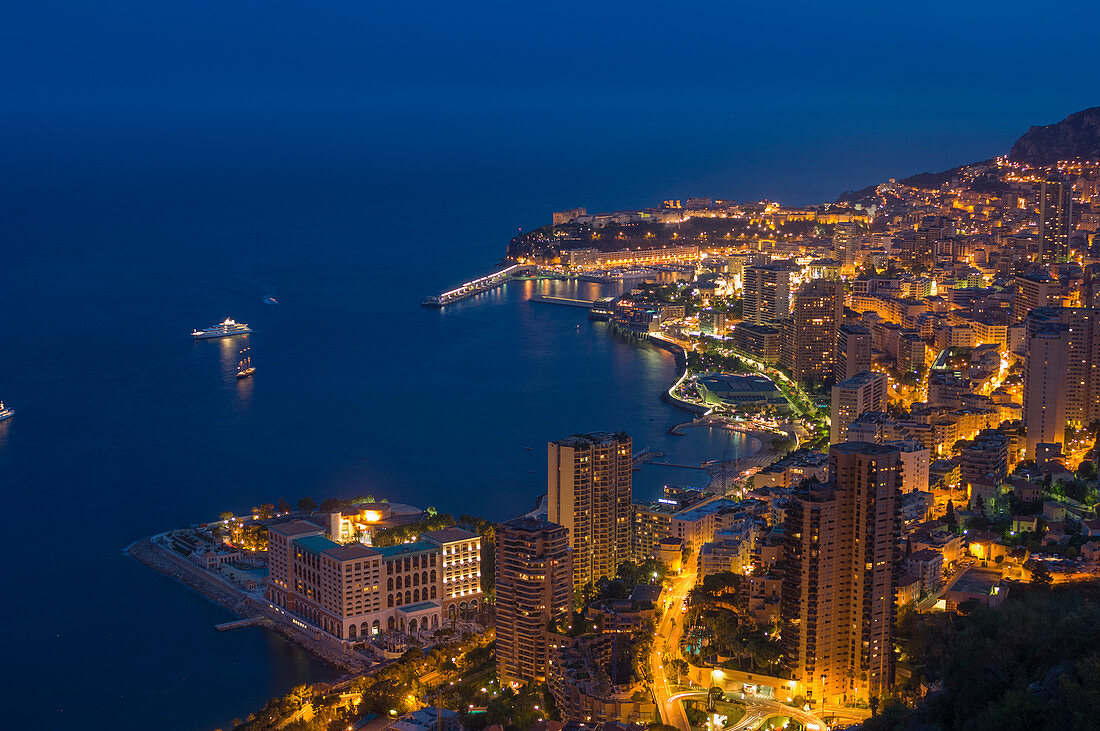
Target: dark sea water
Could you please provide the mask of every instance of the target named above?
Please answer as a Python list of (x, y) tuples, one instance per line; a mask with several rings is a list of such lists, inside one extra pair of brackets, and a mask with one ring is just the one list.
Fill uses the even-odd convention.
[[(543, 224), (553, 209), (585, 204), (596, 211), (703, 193), (807, 202), (917, 168), (894, 154), (896, 139), (864, 141), (852, 157), (840, 142), (819, 156), (766, 141), (726, 138), (720, 128), (699, 128), (687, 145), (662, 139), (655, 121), (643, 135), (616, 136), (614, 121), (590, 137), (576, 119), (513, 118), (382, 120), (281, 119), (64, 120), (52, 126), (11, 125), (0, 184), (0, 395), (18, 414), (0, 426), (0, 482), (6, 511), (0, 634), (10, 699), (3, 725), (9, 728), (210, 729), (226, 725), (298, 683), (330, 679), (334, 673), (279, 637), (256, 628), (215, 633), (229, 613), (121, 553), (139, 537), (274, 500), (365, 495), (501, 520), (527, 510), (545, 489), (545, 441), (581, 431), (624, 430), (679, 463), (695, 463), (744, 450), (744, 442), (702, 430), (671, 438), (664, 430), (689, 417), (658, 400), (674, 376), (672, 357), (656, 348), (616, 340), (578, 309), (527, 302), (534, 290), (589, 297), (599, 293), (594, 285), (515, 283), (441, 311), (420, 308), (421, 299), (494, 269), (515, 229)], [(653, 499), (664, 482), (703, 484), (702, 472), (647, 466), (635, 474), (635, 498)], [(193, 342), (189, 333), (230, 316), (256, 329), (247, 339)], [(258, 374), (242, 384), (233, 377), (238, 349), (248, 343)], [(989, 155), (973, 146), (937, 150), (945, 166)]]

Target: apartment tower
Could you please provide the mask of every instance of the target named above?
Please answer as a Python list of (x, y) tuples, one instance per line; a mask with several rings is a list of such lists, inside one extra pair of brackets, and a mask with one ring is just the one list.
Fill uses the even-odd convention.
[(830, 443), (835, 444), (845, 441), (848, 427), (863, 414), (870, 412), (881, 412), (887, 409), (887, 378), (885, 374), (872, 371), (864, 371), (838, 383), (832, 387)]
[(1042, 443), (1063, 443), (1065, 425), (1085, 426), (1100, 418), (1100, 308), (1039, 307), (1031, 310), (1028, 317), (1023, 402), (1028, 457), (1035, 457), (1035, 445)]
[(780, 265), (756, 265), (745, 267), (743, 279), (743, 322), (761, 325), (785, 318), (789, 313), (790, 286), (791, 272), (787, 267)]
[(832, 701), (882, 695), (892, 684), (896, 586), (899, 555), (899, 505), (901, 478), (901, 458), (899, 448), (863, 442), (846, 442), (830, 448), (830, 484), (810, 483), (798, 490), (789, 504), (785, 524), (787, 536), (783, 561), (784, 572), (781, 610), (786, 626), (783, 636), (796, 679), (805, 685), (807, 697)]
[(838, 383), (852, 377), (858, 373), (871, 370), (872, 366), (872, 335), (870, 330), (861, 323), (850, 323), (840, 327), (837, 332), (836, 360), (834, 366), (834, 379)]
[(815, 279), (803, 284), (794, 297), (791, 315), (784, 323), (785, 335), (782, 362), (790, 368), (792, 378), (803, 385), (821, 385), (832, 382), (836, 355), (837, 333), (843, 311), (843, 282), (821, 279)]
[(541, 518), (522, 517), (497, 525), (495, 619), (497, 674), (502, 687), (512, 683), (525, 684), (530, 681), (546, 682), (549, 659), (548, 629), (558, 621), (569, 617), (572, 607), (571, 553), (566, 529)]
[(631, 558), (632, 480), (632, 444), (630, 436), (624, 433), (599, 432), (571, 437), (548, 443), (548, 519), (566, 528), (573, 551), (573, 579), (578, 587), (614, 575), (619, 564)]
[(1071, 231), (1072, 186), (1070, 182), (1058, 179), (1048, 179), (1041, 182), (1039, 191), (1040, 261), (1044, 263), (1050, 263), (1066, 259), (1069, 252), (1069, 239)]

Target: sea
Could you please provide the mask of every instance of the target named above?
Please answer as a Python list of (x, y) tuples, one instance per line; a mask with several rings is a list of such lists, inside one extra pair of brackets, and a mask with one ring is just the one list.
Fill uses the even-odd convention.
[[(0, 466), (7, 559), (0, 563), (0, 654), (6, 659), (4, 728), (222, 730), (296, 684), (334, 679), (335, 672), (279, 636), (260, 628), (214, 631), (231, 613), (124, 555), (125, 547), (144, 536), (266, 503), (363, 495), (500, 521), (528, 511), (545, 491), (546, 441), (600, 429), (629, 432), (637, 449), (650, 447), (683, 465), (745, 453), (748, 439), (699, 428), (673, 437), (666, 430), (691, 417), (659, 400), (675, 376), (671, 355), (652, 346), (618, 339), (575, 308), (529, 302), (534, 292), (590, 299), (609, 290), (586, 282), (515, 282), (442, 310), (421, 308), (422, 299), (497, 269), (511, 235), (547, 223), (553, 210), (584, 205), (595, 211), (659, 204), (660, 200), (705, 195), (810, 203), (899, 174), (986, 158), (1004, 144), (999, 138), (906, 153), (884, 136), (857, 146), (841, 138), (816, 158), (812, 146), (784, 146), (782, 129), (750, 140), (718, 125), (692, 128), (690, 139), (671, 139), (676, 118), (648, 119), (642, 127), (605, 115), (597, 132), (573, 118), (501, 112), (404, 116), (357, 112), (86, 114), (45, 125), (7, 118), (0, 162), (0, 397), (17, 415), (0, 424)], [(646, 465), (634, 473), (634, 499), (653, 500), (665, 484), (706, 485), (702, 471)], [(189, 334), (230, 316), (255, 329), (248, 337), (195, 342)], [(249, 347), (256, 376), (240, 383), (234, 368), (241, 348)]]

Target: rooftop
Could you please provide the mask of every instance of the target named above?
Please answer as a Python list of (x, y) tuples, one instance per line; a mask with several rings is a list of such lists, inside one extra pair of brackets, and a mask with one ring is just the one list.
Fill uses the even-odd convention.
[(389, 558), (397, 556), (411, 555), (425, 552), (436, 551), (438, 547), (434, 544), (426, 541), (419, 541), (412, 543), (407, 543), (384, 547), (376, 547), (376, 550), (384, 557)]
[(324, 550), (325, 554), (339, 561), (346, 561), (379, 556), (379, 551), (363, 544), (359, 543), (346, 544)]
[(413, 604), (403, 605), (397, 608), (399, 612), (410, 613), (431, 609), (438, 609), (439, 607), (438, 603), (427, 601), (429, 602), (421, 602)]
[(321, 535), (313, 535), (295, 539), (294, 543), (308, 551), (319, 554), (334, 548), (339, 548), (341, 545)]
[(421, 534), (422, 537), (438, 543), (448, 543), (479, 538), (479, 534), (463, 529), (455, 527), (441, 530), (428, 531)]
[(291, 520), (286, 522), (270, 525), (268, 529), (283, 535), (290, 537), (306, 534), (314, 534), (320, 532), (325, 532), (323, 528), (311, 522), (300, 520)]
[(1000, 583), (1002, 575), (1000, 571), (991, 569), (969, 568), (960, 575), (950, 587), (950, 592), (960, 592), (970, 594), (988, 595), (992, 593), (993, 588)]

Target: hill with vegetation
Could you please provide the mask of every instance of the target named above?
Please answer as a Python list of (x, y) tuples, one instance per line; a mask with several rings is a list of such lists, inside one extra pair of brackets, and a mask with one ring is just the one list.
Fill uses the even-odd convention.
[(1058, 123), (1042, 126), (1033, 126), (1015, 142), (1009, 154), (1009, 160), (1037, 166), (1051, 165), (1061, 160), (1071, 160), (1075, 159), (1094, 160), (1100, 159), (1100, 107), (1094, 107), (1070, 115)]

